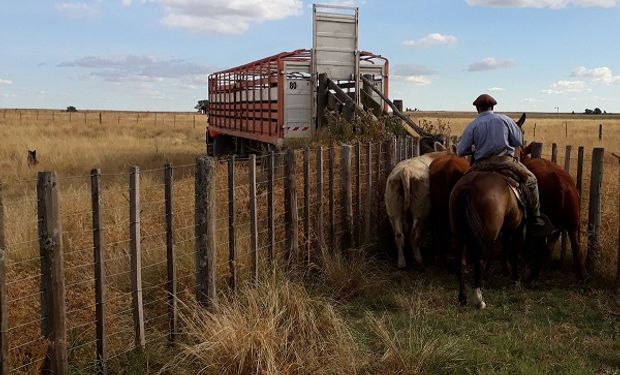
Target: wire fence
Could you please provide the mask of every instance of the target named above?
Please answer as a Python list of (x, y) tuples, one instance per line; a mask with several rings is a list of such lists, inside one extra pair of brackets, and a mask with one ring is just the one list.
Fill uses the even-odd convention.
[[(210, 159), (210, 180), (202, 180), (202, 164), (137, 171), (137, 186), (130, 190), (130, 175), (119, 185), (119, 175), (107, 175), (94, 171), (90, 176), (58, 177), (53, 187), (37, 181), (19, 182), (29, 186), (31, 194), (18, 194), (4, 201), (0, 190), (0, 229), (3, 252), (4, 281), (0, 277), (2, 315), (7, 317), (1, 340), (6, 340), (8, 352), (2, 356), (3, 365), (15, 373), (41, 372), (54, 333), (66, 335), (68, 365), (73, 369), (94, 370), (114, 364), (136, 349), (176, 339), (182, 330), (177, 319), (177, 300), (187, 304), (198, 302), (208, 307), (220, 294), (233, 293), (241, 281), (252, 281), (258, 273), (270, 272), (283, 264), (319, 265), (321, 251), (361, 246), (383, 235), (388, 221), (383, 202), (385, 182), (390, 170), (398, 161), (417, 155), (418, 149), (413, 142), (386, 142), (358, 145), (315, 148), (234, 160)], [(596, 229), (589, 226), (589, 201), (594, 159), (589, 151), (576, 163), (576, 147), (571, 153), (543, 151), (543, 156), (564, 165), (566, 158), (569, 172), (574, 176), (581, 170), (581, 215), (584, 242), (590, 230), (596, 230), (602, 256), (600, 273), (609, 276), (615, 273), (620, 185), (618, 159), (604, 152), (599, 225)], [(60, 264), (64, 298), (59, 301), (49, 293), (57, 284), (44, 284), (45, 280), (53, 279)], [(49, 219), (57, 215), (60, 242), (50, 246)], [(55, 214), (42, 210), (45, 197), (61, 196)], [(83, 186), (63, 195), (63, 183)], [(211, 228), (204, 227), (201, 220), (208, 217)], [(62, 254), (59, 262), (49, 254)]]

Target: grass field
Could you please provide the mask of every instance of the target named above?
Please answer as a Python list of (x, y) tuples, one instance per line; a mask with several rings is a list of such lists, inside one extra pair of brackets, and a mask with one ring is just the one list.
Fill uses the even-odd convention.
[[(395, 374), (444, 373), (589, 373), (612, 374), (620, 372), (620, 310), (611, 293), (574, 283), (572, 276), (557, 272), (547, 273), (536, 290), (510, 286), (506, 280), (491, 275), (485, 295), (490, 308), (481, 312), (456, 306), (456, 279), (430, 266), (424, 271), (394, 272), (392, 261), (357, 251), (350, 260), (327, 255), (323, 267), (309, 274), (262, 280), (259, 287), (243, 287), (237, 298), (225, 300), (218, 315), (195, 310), (190, 303), (184, 310), (186, 333), (180, 346), (171, 350), (160, 344), (166, 328), (164, 304), (146, 310), (148, 338), (153, 338), (143, 356), (122, 353), (132, 345), (129, 280), (126, 272), (128, 227), (127, 169), (132, 165), (141, 166), (143, 258), (145, 301), (165, 301), (160, 282), (165, 279), (165, 265), (162, 261), (163, 225), (162, 164), (170, 162), (176, 165), (175, 201), (179, 267), (181, 289), (192, 290), (193, 162), (204, 150), (205, 117), (190, 114), (110, 112), (69, 113), (36, 111), (0, 111), (0, 180), (3, 184), (7, 217), (9, 322), (11, 346), (12, 365), (21, 367), (26, 358), (40, 358), (46, 343), (37, 339), (39, 313), (35, 178), (38, 170), (56, 170), (60, 177), (67, 286), (69, 333), (73, 373), (88, 374), (95, 330), (82, 330), (83, 322), (93, 320), (94, 311), (91, 278), (91, 250), (89, 170), (98, 167), (104, 175), (104, 222), (107, 245), (106, 272), (109, 278), (107, 326), (114, 335), (109, 342), (111, 352), (120, 354), (112, 364), (112, 373), (141, 374), (168, 366), (164, 373), (248, 373), (370, 373)], [(526, 139), (561, 143), (564, 121), (574, 126), (563, 139), (568, 145), (620, 150), (620, 118), (605, 117), (603, 143), (598, 141), (598, 119), (531, 116), (526, 127)], [(612, 276), (615, 265), (618, 196), (616, 161), (606, 156), (602, 237), (605, 253), (605, 272)], [(427, 119), (449, 121), (454, 134), (473, 118), (473, 114), (415, 113)], [(36, 149), (40, 164), (31, 168), (26, 163), (28, 149)], [(22, 368), (22, 372), (36, 373), (36, 363)], [(531, 123), (536, 123), (536, 138), (528, 132)], [(586, 188), (582, 202), (587, 202)]]

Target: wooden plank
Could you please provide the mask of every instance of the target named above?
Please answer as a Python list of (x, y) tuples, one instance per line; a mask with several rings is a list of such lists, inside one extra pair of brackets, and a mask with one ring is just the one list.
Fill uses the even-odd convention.
[(309, 265), (310, 261), (310, 208), (309, 210), (310, 202), (309, 196), (310, 192), (309, 189), (310, 185), (309, 168), (309, 151), (308, 147), (305, 147), (303, 155), (303, 177), (304, 179), (303, 183), (304, 189), (304, 210), (303, 215), (304, 239), (305, 237), (304, 246), (304, 252), (306, 259), (306, 261)]
[(105, 247), (103, 233), (103, 224), (101, 208), (101, 186), (100, 188), (101, 172), (98, 168), (91, 171), (91, 196), (92, 218), (93, 242), (94, 267), (95, 279), (95, 296), (96, 304), (95, 308), (96, 326), (96, 374), (106, 374), (107, 349), (105, 320), (106, 310), (105, 285)]
[(292, 265), (292, 262), (297, 259), (299, 252), (298, 211), (296, 181), (296, 152), (292, 149), (288, 149), (286, 155), (286, 192), (285, 196), (286, 228), (287, 254), (289, 265)]
[(275, 152), (271, 150), (269, 157), (267, 197), (268, 209), (268, 257), (269, 265), (274, 272), (275, 270), (274, 263), (275, 249), (275, 228), (274, 205), (274, 196), (275, 174)]
[(177, 286), (174, 240), (174, 222), (173, 217), (174, 213), (173, 206), (173, 169), (171, 164), (166, 164), (164, 172), (165, 192), (165, 204), (166, 236), (167, 276), (168, 310), (168, 341), (175, 342), (179, 333), (178, 324)]
[(584, 158), (584, 146), (579, 146), (578, 149), (577, 171), (576, 182), (576, 187), (579, 195), (581, 198), (582, 192), (583, 170)]
[(317, 93), (317, 124), (318, 128), (321, 128), (327, 126), (327, 119), (325, 115), (327, 106), (328, 95), (327, 74), (325, 73), (319, 73), (319, 83)]
[(141, 248), (140, 225), (140, 215), (139, 178), (139, 168), (133, 165), (130, 170), (129, 188), (130, 204), (130, 243), (131, 267), (132, 306), (135, 346), (139, 348), (144, 348), (145, 344), (144, 319), (142, 285)]
[(556, 143), (552, 143), (551, 160), (553, 163), (557, 163), (558, 153), (558, 148)]
[(210, 157), (198, 157), (196, 165), (195, 196), (196, 198), (195, 228), (196, 246), (196, 299), (200, 305), (213, 311), (217, 306), (217, 297), (215, 279), (215, 270), (216, 232), (215, 228), (216, 218), (215, 172), (215, 159)]
[(10, 370), (10, 365), (8, 361), (9, 348), (8, 339), (8, 322), (7, 299), (6, 272), (6, 265), (5, 265), (7, 254), (5, 231), (5, 212), (2, 183), (0, 183), (0, 375), (8, 375)]
[(365, 204), (364, 221), (365, 225), (364, 234), (364, 242), (369, 243), (371, 239), (371, 213), (373, 205), (372, 194), (372, 181), (373, 177), (372, 172), (372, 145), (369, 141), (366, 146), (366, 166), (365, 170), (366, 190)]
[(353, 245), (354, 234), (353, 225), (353, 215), (352, 192), (352, 149), (352, 145), (345, 145), (341, 147), (342, 153), (341, 167), (342, 169), (342, 184), (343, 194), (342, 198), (344, 203), (343, 208), (343, 213), (345, 229), (345, 237), (343, 241), (343, 250), (350, 249)]
[(250, 234), (251, 270), (252, 280), (255, 284), (258, 280), (258, 228), (257, 205), (257, 195), (256, 172), (256, 155), (252, 153), (249, 157), (249, 174), (248, 172), (249, 180), (249, 194), (250, 230)]
[(334, 191), (334, 147), (330, 145), (328, 156), (328, 175), (329, 179), (328, 184), (328, 221), (330, 241), (330, 250), (333, 251), (335, 250), (335, 221), (334, 198), (335, 200)]
[(324, 186), (323, 163), (323, 148), (322, 146), (318, 148), (316, 158), (316, 171), (317, 175), (316, 188), (316, 199), (317, 203), (316, 220), (317, 246), (319, 250), (323, 249), (325, 244), (324, 235), (324, 216), (323, 218), (324, 206), (323, 194)]
[(237, 289), (237, 277), (236, 264), (237, 260), (236, 249), (236, 219), (235, 196), (235, 164), (236, 158), (233, 154), (228, 160), (228, 237), (229, 257), (228, 261), (229, 265), (229, 277), (228, 284), (230, 289), (234, 291)]
[(531, 154), (532, 158), (541, 158), (542, 156), (542, 154), (543, 144), (539, 142), (536, 142), (532, 143), (532, 152)]
[(360, 246), (362, 241), (362, 237), (361, 218), (362, 217), (361, 210), (362, 191), (361, 182), (361, 147), (359, 141), (355, 146), (355, 200), (353, 225), (354, 227), (355, 237), (354, 246)]
[(37, 184), (38, 214), (38, 229), (41, 260), (41, 279), (45, 304), (42, 304), (42, 311), (46, 314), (43, 320), (47, 323), (43, 325), (45, 329), (43, 336), (49, 340), (48, 348), (43, 367), (42, 373), (64, 374), (68, 373), (68, 363), (66, 329), (66, 318), (64, 266), (64, 260), (61, 223), (59, 215), (60, 207), (57, 177), (55, 172), (39, 172)]
[(588, 252), (586, 260), (586, 265), (588, 272), (592, 275), (598, 275), (601, 270), (602, 252), (599, 236), (601, 220), (601, 191), (603, 176), (604, 148), (593, 148), (590, 183), (589, 200), (588, 225)]

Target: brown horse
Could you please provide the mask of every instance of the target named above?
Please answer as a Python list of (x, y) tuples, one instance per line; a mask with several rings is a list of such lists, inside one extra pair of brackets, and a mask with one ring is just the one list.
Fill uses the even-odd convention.
[(469, 161), (465, 158), (450, 154), (438, 158), (432, 161), (429, 167), (429, 178), (431, 209), (431, 218), (434, 247), (439, 255), (446, 259), (451, 252), (451, 241), (449, 210), (449, 200), (451, 191), (458, 181), (466, 172), (469, 168)]
[(518, 278), (518, 266), (519, 254), (524, 238), (524, 216), (516, 197), (505, 178), (501, 174), (493, 172), (474, 171), (466, 174), (457, 182), (450, 196), (450, 220), (453, 237), (453, 243), (456, 254), (460, 257), (457, 262), (457, 271), (459, 283), (459, 301), (464, 306), (467, 301), (464, 282), (464, 269), (469, 258), (474, 269), (475, 285), (475, 291), (478, 307), (483, 309), (486, 305), (482, 298), (481, 283), (483, 273), (488, 261), (500, 254), (511, 263), (511, 277), (515, 282)]
[[(574, 266), (577, 277), (581, 280), (585, 274), (580, 245), (580, 201), (575, 183), (570, 174), (555, 163), (544, 159), (534, 159), (526, 156), (531, 153), (532, 143), (523, 149), (521, 160), (524, 165), (536, 176), (539, 188), (541, 211), (548, 217), (555, 227), (567, 231), (570, 240)], [(548, 247), (553, 246), (562, 232), (557, 230), (548, 240)], [(536, 262), (531, 276), (536, 276), (539, 270), (540, 262)]]

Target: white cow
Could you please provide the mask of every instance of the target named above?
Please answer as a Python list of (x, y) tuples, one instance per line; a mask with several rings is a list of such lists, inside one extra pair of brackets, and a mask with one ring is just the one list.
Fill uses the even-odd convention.
[(420, 250), (425, 226), (430, 214), (429, 167), (434, 159), (448, 153), (441, 144), (436, 144), (435, 149), (445, 151), (438, 151), (401, 161), (394, 167), (387, 179), (384, 199), (388, 215), (394, 232), (398, 253), (398, 268), (407, 267), (404, 255), (405, 231), (408, 213), (412, 216), (410, 235), (410, 241), (415, 261), (420, 264), (422, 259)]

